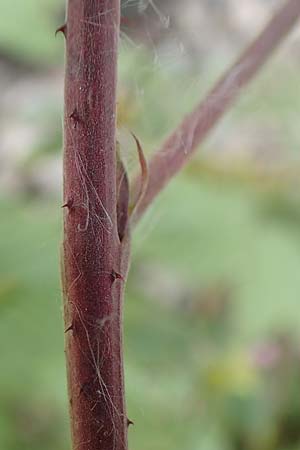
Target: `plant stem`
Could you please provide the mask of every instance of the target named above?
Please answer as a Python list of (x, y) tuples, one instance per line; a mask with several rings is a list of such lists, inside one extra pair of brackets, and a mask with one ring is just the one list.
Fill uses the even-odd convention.
[(116, 101), (117, 59), (120, 13), (120, 0), (68, 0), (67, 24), (59, 30), (64, 32), (66, 40), (65, 109), (64, 120), (65, 142), (64, 165), (64, 215), (63, 275), (65, 310), (67, 368), (73, 450), (127, 450), (127, 419), (125, 411), (122, 348), (122, 300), (128, 260), (126, 255), (124, 265), (121, 260), (124, 255), (118, 232), (116, 174), (117, 169), (116, 150)]
[[(276, 13), (271, 21), (255, 40), (220, 79), (200, 104), (189, 114), (185, 117), (181, 123), (169, 136), (160, 148), (151, 159), (148, 166), (149, 178), (146, 192), (136, 211), (136, 220), (140, 218), (148, 206), (175, 174), (180, 171), (200, 145), (240, 94), (242, 89), (251, 81), (276, 48), (296, 23), (300, 15), (300, 0), (288, 0), (282, 8)], [(139, 176), (135, 183), (137, 188), (142, 182)]]

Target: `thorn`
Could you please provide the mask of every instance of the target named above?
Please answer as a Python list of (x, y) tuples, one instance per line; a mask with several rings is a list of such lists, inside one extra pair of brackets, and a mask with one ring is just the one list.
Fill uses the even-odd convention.
[(67, 24), (65, 22), (63, 25), (56, 29), (55, 34), (55, 38), (59, 32), (62, 32), (64, 35), (66, 39), (67, 28)]
[(74, 124), (74, 128), (76, 128), (78, 123), (80, 122), (80, 119), (77, 108), (75, 107), (74, 111), (68, 116), (73, 122)]
[(80, 397), (82, 394), (87, 398), (91, 396), (91, 394), (92, 382), (86, 382), (82, 384), (80, 388), (79, 395)]
[(73, 209), (74, 205), (74, 201), (71, 197), (71, 199), (69, 199), (66, 203), (61, 206), (61, 208), (68, 208), (68, 210), (69, 210)]
[(129, 425), (134, 425), (134, 422), (127, 418), (127, 427), (131, 426)]
[(125, 281), (123, 276), (114, 270), (112, 270), (111, 273), (112, 282), (115, 282), (116, 280), (120, 280), (124, 282)]
[(74, 330), (73, 324), (72, 324), (63, 332), (65, 333), (70, 332), (68, 331)]

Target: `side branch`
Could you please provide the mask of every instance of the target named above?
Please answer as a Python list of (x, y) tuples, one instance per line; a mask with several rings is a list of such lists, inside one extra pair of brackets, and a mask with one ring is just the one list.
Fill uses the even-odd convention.
[[(282, 40), (294, 26), (300, 15), (300, 0), (288, 0), (284, 6), (276, 13), (270, 22), (254, 41), (220, 79), (204, 99), (191, 113), (186, 116), (178, 127), (173, 131), (149, 162), (149, 179), (146, 192), (136, 211), (136, 219), (140, 218), (152, 201), (177, 172), (187, 163), (192, 155), (224, 114), (238, 97), (242, 88), (248, 84), (267, 60)], [(141, 179), (137, 178), (136, 184), (141, 185)]]

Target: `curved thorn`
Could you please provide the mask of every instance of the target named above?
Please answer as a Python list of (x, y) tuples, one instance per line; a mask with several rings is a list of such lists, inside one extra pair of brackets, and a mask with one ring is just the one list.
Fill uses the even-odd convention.
[(63, 33), (66, 39), (67, 25), (65, 22), (64, 24), (56, 29), (55, 34), (55, 38), (59, 32)]
[(112, 282), (115, 282), (117, 280), (125, 281), (123, 276), (119, 273), (117, 272), (113, 269), (111, 272), (111, 276)]
[(65, 329), (64, 333), (66, 333), (70, 331), (73, 331), (74, 329), (73, 323), (68, 327), (66, 328), (68, 329)]
[(127, 418), (127, 427), (131, 426), (129, 425), (134, 425), (134, 422)]

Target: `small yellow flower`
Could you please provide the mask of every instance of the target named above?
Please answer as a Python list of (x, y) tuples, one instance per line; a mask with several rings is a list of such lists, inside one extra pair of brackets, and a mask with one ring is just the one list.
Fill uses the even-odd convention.
[(238, 353), (237, 354), (231, 355), (225, 358), (214, 361), (206, 368), (206, 380), (209, 388), (213, 391), (225, 394), (233, 394), (241, 396), (247, 395), (255, 389), (258, 380), (256, 372), (250, 358), (246, 354)]

